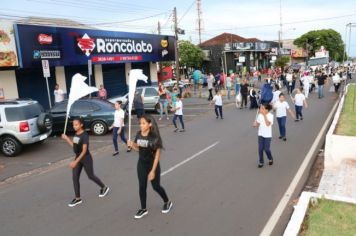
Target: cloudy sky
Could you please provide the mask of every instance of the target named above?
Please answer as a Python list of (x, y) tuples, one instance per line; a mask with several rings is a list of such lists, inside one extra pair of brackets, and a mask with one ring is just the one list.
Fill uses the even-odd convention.
[[(191, 39), (194, 43), (198, 43), (197, 24), (197, 13), (195, 1), (189, 0), (173, 0), (169, 1), (155, 0), (148, 1), (120, 0), (87, 0), (83, 1), (61, 0), (14, 0), (2, 2), (0, 10), (0, 18), (11, 19), (17, 19), (30, 16), (38, 16), (70, 19), (105, 29), (149, 33), (157, 33), (157, 21), (161, 22), (163, 34), (173, 34), (172, 27), (172, 8), (177, 7), (179, 27), (186, 30), (186, 35), (181, 38)], [(224, 32), (234, 33), (244, 37), (256, 37), (262, 40), (277, 40), (280, 18), (280, 0), (202, 0), (202, 12), (203, 26), (202, 41), (206, 40)], [(311, 30), (331, 28), (339, 32), (344, 39), (346, 24), (352, 22), (356, 23), (356, 0), (345, 0), (341, 1), (329, 0), (282, 0), (283, 39), (290, 39), (296, 38), (306, 32)], [(351, 37), (351, 55), (356, 57), (356, 28), (354, 28)]]

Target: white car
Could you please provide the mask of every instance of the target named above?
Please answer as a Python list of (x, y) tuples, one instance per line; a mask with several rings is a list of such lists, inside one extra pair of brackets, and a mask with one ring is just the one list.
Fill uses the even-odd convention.
[[(145, 110), (155, 111), (159, 112), (160, 110), (159, 98), (158, 91), (158, 87), (152, 86), (146, 86), (144, 87), (138, 87), (137, 89), (144, 99), (144, 106)], [(122, 104), (126, 104), (128, 100), (128, 93), (123, 96), (111, 97), (113, 98), (108, 99), (109, 102), (114, 103), (118, 101), (122, 101)]]

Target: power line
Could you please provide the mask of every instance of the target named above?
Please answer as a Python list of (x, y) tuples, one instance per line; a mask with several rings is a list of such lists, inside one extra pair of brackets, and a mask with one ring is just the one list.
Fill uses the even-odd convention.
[[(319, 21), (326, 21), (336, 19), (346, 18), (352, 16), (356, 16), (356, 14), (347, 14), (349, 15), (337, 16), (325, 18), (319, 18), (307, 20), (298, 21), (290, 22), (286, 22), (282, 24), (286, 25), (297, 24), (314, 22)], [(239, 29), (253, 28), (270, 27), (278, 26), (281, 24), (277, 23), (273, 23), (275, 24), (258, 25), (246, 26), (229, 28), (221, 29), (223, 28), (207, 30), (208, 31), (212, 32), (213, 31), (223, 31)]]
[(195, 2), (194, 0), (192, 3), (185, 12), (182, 16), (178, 21), (178, 25), (182, 20), (192, 8), (194, 6)]

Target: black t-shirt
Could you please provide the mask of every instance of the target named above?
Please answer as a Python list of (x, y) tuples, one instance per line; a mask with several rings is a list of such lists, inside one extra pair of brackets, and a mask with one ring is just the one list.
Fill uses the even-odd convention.
[(84, 132), (79, 135), (75, 135), (73, 138), (73, 148), (74, 152), (76, 155), (77, 158), (81, 153), (83, 149), (83, 144), (87, 144), (88, 146), (87, 150), (86, 155), (90, 155), (89, 148), (89, 137), (88, 133), (84, 131)]
[(143, 136), (140, 131), (136, 134), (135, 142), (139, 147), (139, 159), (145, 161), (153, 161), (157, 148), (158, 150), (157, 143), (157, 138), (154, 136), (153, 135)]
[(327, 76), (325, 75), (320, 75), (316, 77), (318, 81), (318, 85), (324, 85), (327, 78)]
[(248, 88), (248, 84), (242, 84), (240, 90), (241, 94), (244, 95), (248, 95), (248, 91), (249, 93)]

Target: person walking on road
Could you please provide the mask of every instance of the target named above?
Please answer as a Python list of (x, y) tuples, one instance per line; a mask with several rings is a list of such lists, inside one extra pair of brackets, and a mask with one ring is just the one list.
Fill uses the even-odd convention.
[(139, 158), (137, 166), (137, 171), (139, 183), (139, 192), (141, 207), (133, 218), (139, 219), (147, 215), (148, 211), (146, 206), (147, 194), (147, 181), (150, 181), (154, 190), (158, 193), (163, 200), (164, 204), (163, 206), (162, 213), (166, 214), (169, 213), (173, 205), (169, 199), (164, 188), (160, 185), (161, 170), (160, 165), (161, 151), (163, 148), (162, 138), (161, 138), (157, 123), (155, 122), (154, 118), (148, 115), (143, 115), (140, 120), (140, 130), (137, 134), (134, 143), (130, 139), (128, 142), (130, 147), (139, 152)]
[(70, 168), (72, 168), (73, 184), (74, 185), (75, 197), (68, 205), (69, 207), (73, 207), (82, 203), (80, 192), (80, 177), (83, 167), (88, 176), (88, 178), (100, 186), (100, 190), (99, 195), (100, 198), (104, 197), (109, 193), (110, 188), (105, 185), (94, 173), (93, 164), (93, 160), (89, 150), (89, 135), (85, 132), (84, 127), (83, 121), (80, 119), (73, 119), (73, 128), (75, 131), (75, 135), (72, 140), (65, 134), (62, 134), (62, 138), (72, 147), (75, 154), (75, 158), (70, 164)]
[(241, 101), (241, 105), (240, 109), (243, 109), (243, 107), (247, 108), (247, 100), (249, 92), (248, 88), (248, 84), (246, 79), (244, 79), (240, 89), (241, 97), (242, 98)]
[(302, 82), (303, 86), (303, 90), (306, 98), (308, 98), (310, 89), (311, 77), (309, 74), (309, 72), (304, 72), (304, 74), (301, 78), (300, 81)]
[(340, 76), (336, 73), (333, 73), (332, 78), (333, 83), (334, 85), (334, 89), (337, 94), (340, 87), (341, 80)]
[(218, 119), (220, 115), (221, 120), (222, 118), (223, 120), (223, 112), (222, 107), (223, 109), (223, 103), (222, 96), (220, 91), (218, 91), (216, 95), (214, 97), (210, 104), (211, 106), (213, 101), (215, 104), (215, 109), (216, 119)]
[(319, 72), (316, 78), (317, 79), (318, 87), (318, 91), (319, 99), (323, 98), (324, 96), (324, 86), (327, 82), (327, 76), (323, 73)]
[(272, 108), (273, 107), (269, 104), (265, 103), (260, 106), (260, 110), (255, 121), (253, 125), (254, 127), (258, 127), (258, 149), (259, 157), (258, 168), (262, 168), (264, 165), (264, 160), (263, 153), (265, 152), (269, 161), (269, 165), (273, 165), (273, 159), (272, 154), (270, 149), (272, 137), (272, 128), (274, 116), (270, 112)]
[(255, 89), (253, 88), (255, 87), (252, 87), (249, 93), (250, 101), (250, 107), (251, 111), (253, 109), (257, 109), (258, 107), (258, 96)]
[(176, 112), (175, 113), (173, 120), (173, 123), (175, 128), (174, 132), (180, 131), (179, 130), (176, 123), (177, 118), (179, 118), (181, 124), (182, 130), (181, 128), (180, 132), (185, 132), (185, 128), (183, 118), (183, 105), (180, 94), (179, 96), (178, 94), (176, 104), (172, 110), (172, 112)]
[(168, 113), (168, 105), (167, 92), (165, 87), (160, 83), (159, 86), (159, 94), (160, 112), (160, 116), (159, 120), (162, 120), (163, 116), (163, 112), (165, 112), (166, 116), (166, 119), (169, 120)]
[(208, 84), (208, 88), (209, 94), (208, 101), (211, 101), (213, 99), (213, 95), (212, 93), (213, 89), (214, 77), (212, 73), (209, 73), (208, 80), (207, 79)]
[(286, 127), (287, 115), (287, 111), (289, 112), (291, 116), (295, 119), (295, 115), (294, 114), (290, 108), (289, 104), (286, 102), (285, 97), (283, 93), (280, 93), (279, 98), (279, 100), (274, 103), (273, 108), (275, 110), (280, 134), (279, 139), (284, 139), (282, 140), (287, 141), (286, 134)]
[(295, 121), (298, 122), (299, 120), (303, 120), (303, 116), (302, 112), (303, 106), (308, 107), (308, 105), (306, 101), (305, 95), (302, 93), (301, 89), (297, 89), (297, 92), (294, 98), (292, 98), (295, 104), (295, 108), (296, 116)]
[(227, 93), (228, 100), (230, 100), (231, 96), (232, 80), (231, 75), (230, 73), (226, 79), (226, 83)]
[[(127, 144), (127, 140), (125, 136), (125, 124), (124, 126), (125, 113), (123, 109), (121, 109), (121, 105), (122, 103), (121, 101), (117, 101), (116, 103), (115, 101), (115, 106), (114, 121), (111, 127), (109, 127), (109, 130), (112, 130), (112, 137), (114, 148), (114, 153), (111, 155), (115, 156), (119, 154), (118, 143), (118, 136), (120, 135), (121, 140), (126, 144)], [(131, 150), (128, 146), (127, 152), (130, 152)]]
[(237, 74), (235, 80), (235, 95), (237, 96), (240, 92), (240, 78), (239, 74)]
[(145, 112), (144, 109), (144, 99), (143, 97), (137, 89), (135, 92), (135, 93), (133, 101), (133, 103), (138, 120)]

